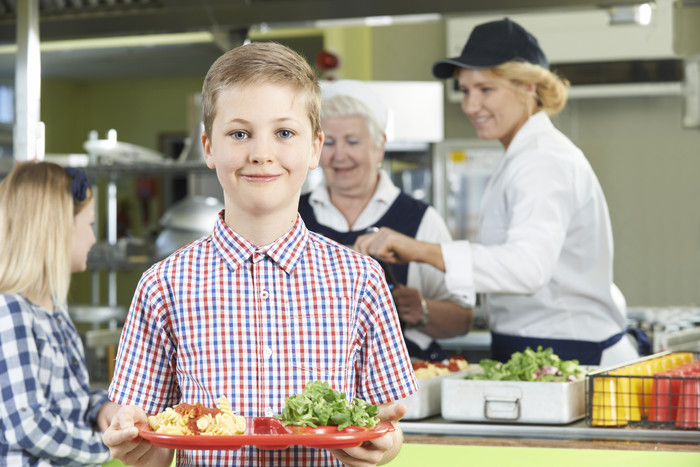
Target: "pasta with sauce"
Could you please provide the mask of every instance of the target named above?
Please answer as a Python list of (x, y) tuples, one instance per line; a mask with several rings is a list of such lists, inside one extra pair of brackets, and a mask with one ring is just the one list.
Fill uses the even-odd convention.
[(227, 398), (223, 396), (216, 399), (217, 408), (208, 408), (199, 403), (195, 404), (181, 403), (156, 415), (148, 416), (148, 424), (154, 432), (163, 434), (176, 435), (236, 435), (246, 433), (246, 421), (244, 416), (235, 415)]

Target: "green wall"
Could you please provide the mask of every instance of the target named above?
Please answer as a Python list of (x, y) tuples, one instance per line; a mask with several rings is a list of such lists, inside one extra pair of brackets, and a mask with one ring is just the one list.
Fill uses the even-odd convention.
[[(108, 129), (115, 129), (119, 141), (135, 144), (155, 150), (159, 150), (159, 136), (166, 134), (189, 134), (188, 98), (201, 90), (203, 75), (183, 78), (143, 79), (67, 80), (43, 79), (42, 86), (41, 117), (46, 126), (46, 153), (51, 154), (85, 153), (83, 146), (91, 130), (97, 130), (99, 139), (105, 139)], [(128, 308), (143, 267), (138, 267), (132, 270), (119, 272), (117, 276), (117, 304)], [(118, 180), (118, 204), (134, 218), (141, 218), (141, 204), (135, 201), (133, 177), (125, 177)], [(90, 272), (74, 275), (69, 299), (70, 303), (90, 303), (92, 294), (92, 277)], [(107, 275), (105, 271), (100, 271), (100, 304), (107, 304)], [(133, 226), (135, 235), (145, 235), (149, 227), (136, 221)], [(103, 219), (98, 226), (100, 238), (104, 239), (105, 226)], [(160, 211), (166, 208), (153, 199)], [(104, 200), (104, 186), (99, 190)]]

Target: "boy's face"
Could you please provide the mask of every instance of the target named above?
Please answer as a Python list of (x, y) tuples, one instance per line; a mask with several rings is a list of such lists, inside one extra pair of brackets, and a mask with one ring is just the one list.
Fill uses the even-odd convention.
[(296, 215), (300, 191), (308, 170), (317, 167), (323, 141), (323, 134), (314, 137), (303, 96), (290, 86), (266, 84), (244, 86), (233, 86), (221, 92), (217, 100), (215, 118), (212, 125), (211, 138), (203, 134), (202, 141), (207, 166), (216, 169), (218, 178), (223, 188), (227, 214), (234, 213), (260, 216), (292, 213)]

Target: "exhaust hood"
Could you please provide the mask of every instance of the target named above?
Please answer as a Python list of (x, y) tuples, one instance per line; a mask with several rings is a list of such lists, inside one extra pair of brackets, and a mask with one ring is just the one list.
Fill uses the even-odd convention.
[[(696, 0), (688, 1), (658, 0), (645, 6), (652, 14), (647, 23), (634, 21), (635, 17), (631, 14), (628, 21), (621, 21), (620, 11), (634, 11), (633, 6), (622, 10), (611, 7), (586, 10), (527, 12), (508, 16), (533, 33), (538, 39), (552, 66), (571, 81), (570, 98), (588, 98), (661, 95), (680, 95), (685, 93), (683, 78), (688, 62), (693, 63), (695, 55), (700, 54), (700, 2)], [(487, 15), (446, 18), (447, 49), (450, 56), (458, 56), (472, 28), (482, 22), (499, 19), (505, 15)], [(448, 100), (459, 103), (461, 95), (457, 90), (448, 89)], [(594, 75), (595, 84), (585, 77)]]

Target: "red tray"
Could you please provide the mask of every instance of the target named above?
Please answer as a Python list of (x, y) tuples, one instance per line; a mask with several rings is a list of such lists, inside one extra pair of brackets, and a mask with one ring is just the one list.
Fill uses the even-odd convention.
[(141, 426), (139, 435), (154, 445), (175, 449), (210, 450), (236, 450), (248, 445), (270, 450), (285, 449), (292, 445), (301, 445), (312, 448), (341, 449), (358, 446), (366, 441), (380, 437), (386, 433), (394, 431), (393, 425), (386, 421), (380, 422), (374, 427), (347, 427), (340, 431), (336, 426), (325, 426), (316, 428), (290, 425), (285, 426), (278, 420), (272, 417), (248, 417), (247, 422), (246, 433), (239, 435), (218, 436), (212, 435), (171, 435), (156, 433), (147, 426)]

